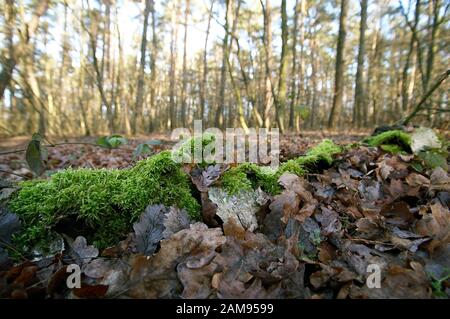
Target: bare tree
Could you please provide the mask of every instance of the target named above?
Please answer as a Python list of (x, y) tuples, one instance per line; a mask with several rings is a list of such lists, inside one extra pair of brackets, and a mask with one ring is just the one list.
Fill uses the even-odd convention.
[(344, 78), (344, 54), (346, 35), (346, 22), (347, 16), (348, 4), (347, 0), (341, 0), (341, 7), (339, 29), (337, 45), (336, 61), (335, 66), (335, 82), (333, 98), (333, 102), (329, 117), (328, 124), (328, 128), (332, 128), (336, 126), (337, 121), (342, 109), (343, 98)]
[[(361, 6), (360, 22), (359, 35), (359, 43), (357, 63), (357, 68), (355, 84), (355, 96), (354, 103), (353, 120), (353, 124), (355, 124), (359, 127), (361, 127), (363, 119), (362, 117), (363, 113), (366, 113), (363, 109), (366, 105), (365, 100), (365, 93), (363, 77), (364, 64), (365, 54), (365, 36), (366, 28), (367, 14), (368, 0), (361, 0), (360, 4)], [(367, 118), (365, 116), (364, 120), (365, 122)]]
[(151, 0), (145, 0), (144, 17), (144, 21), (143, 25), (140, 52), (140, 62), (138, 78), (137, 85), (136, 98), (135, 109), (133, 113), (132, 124), (132, 131), (135, 135), (137, 131), (137, 126), (142, 124), (142, 111), (144, 99), (144, 83), (145, 67), (146, 59), (147, 37), (148, 21), (151, 8), (152, 5)]

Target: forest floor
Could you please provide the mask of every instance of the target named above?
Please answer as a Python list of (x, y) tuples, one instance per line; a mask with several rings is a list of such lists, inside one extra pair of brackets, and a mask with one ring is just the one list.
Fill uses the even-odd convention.
[[(286, 172), (278, 179), (283, 191), (273, 196), (266, 194), (255, 214), (259, 227), (255, 230), (246, 229), (232, 217), (220, 227), (207, 227), (204, 214), (219, 214), (219, 210), (240, 211), (253, 208), (248, 198), (238, 198), (230, 202), (218, 203), (211, 213), (212, 197), (202, 201), (203, 222), (191, 222), (184, 211), (159, 205), (149, 206), (135, 224), (128, 237), (113, 247), (100, 251), (81, 237), (68, 239), (66, 247), (56, 254), (39, 260), (28, 260), (0, 269), (0, 297), (13, 298), (288, 298), (450, 298), (450, 175), (441, 167), (417, 169), (415, 156), (411, 154), (391, 154), (378, 147), (359, 146), (346, 149), (337, 156), (331, 166), (301, 177)], [(141, 142), (151, 140), (164, 141), (154, 147), (154, 153), (173, 147), (167, 135), (154, 135), (129, 140), (118, 149), (104, 149), (89, 145), (69, 144), (49, 148), (47, 173), (69, 167), (124, 168), (134, 165), (133, 150)], [(300, 134), (283, 135), (280, 141), (281, 161), (297, 157), (327, 137), (341, 145), (347, 145), (361, 140), (367, 133), (332, 134), (304, 132)], [(20, 180), (19, 175), (33, 177), (21, 153), (0, 156), (0, 169), (17, 175), (2, 173), (2, 179)], [(212, 193), (214, 184), (223, 173), (222, 168), (212, 166), (199, 172), (190, 171), (191, 183), (201, 192)], [(66, 289), (67, 265), (76, 262), (83, 273), (81, 288)], [(17, 138), (0, 142), (1, 152), (24, 148), (28, 140)], [(139, 245), (149, 239), (154, 246), (148, 257)], [(65, 142), (94, 143), (94, 138), (77, 138)], [(6, 222), (0, 225), (0, 231), (13, 227)], [(445, 163), (448, 170), (448, 156)]]
[[(138, 144), (150, 141), (158, 141), (158, 145), (152, 147), (153, 153), (172, 148), (174, 144), (171, 140), (169, 134), (154, 134), (137, 136), (127, 139), (127, 144), (123, 145), (116, 149), (107, 149), (92, 145), (77, 143), (90, 143), (95, 144), (98, 137), (78, 137), (49, 139), (53, 143), (73, 143), (48, 148), (47, 174), (69, 167), (76, 168), (123, 168), (131, 166), (137, 161), (133, 159), (133, 152)], [(325, 138), (330, 138), (335, 142), (343, 145), (358, 141), (368, 135), (368, 131), (358, 131), (342, 133), (342, 132), (303, 131), (299, 134), (293, 133), (280, 135), (280, 162), (301, 155), (308, 149), (316, 145)], [(24, 151), (0, 156), (0, 178), (8, 180), (22, 180), (26, 178), (32, 178), (33, 175), (24, 158)], [(30, 138), (29, 136), (17, 136), (19, 137), (4, 138), (0, 140), (0, 153), (18, 150), (25, 150)]]

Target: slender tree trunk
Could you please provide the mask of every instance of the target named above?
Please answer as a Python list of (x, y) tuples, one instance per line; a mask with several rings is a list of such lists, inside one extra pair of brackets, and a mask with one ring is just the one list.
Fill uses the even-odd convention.
[(225, 96), (227, 65), (227, 54), (229, 38), (229, 28), (230, 20), (232, 9), (232, 0), (225, 0), (226, 7), (225, 20), (225, 33), (224, 38), (222, 44), (222, 63), (220, 71), (220, 80), (219, 95), (217, 111), (215, 118), (215, 126), (224, 128), (225, 122), (224, 108), (225, 100)]
[[(440, 21), (439, 22), (440, 0), (429, 1), (430, 14), (432, 17), (431, 31), (429, 36), (428, 51), (427, 55), (426, 72), (426, 78), (425, 76), (426, 81), (424, 85), (424, 92), (428, 92), (430, 81), (431, 81), (432, 73), (434, 67), (435, 51), (436, 40), (439, 29)], [(432, 126), (431, 109), (431, 101), (428, 100), (426, 104), (427, 106), (427, 119)]]
[[(156, 112), (156, 77), (157, 73), (156, 66), (156, 61), (158, 49), (158, 43), (156, 31), (156, 17), (155, 4), (154, 0), (150, 0), (150, 8), (152, 20), (152, 48), (150, 58), (151, 79), (150, 88), (150, 109)], [(149, 120), (149, 128), (148, 126), (149, 131), (153, 130), (153, 121), (157, 114), (155, 113), (155, 117), (151, 117)]]
[[(408, 74), (411, 63), (411, 58), (414, 53), (414, 51), (417, 35), (416, 36), (420, 13), (420, 0), (416, 0), (415, 12), (414, 17), (414, 23), (410, 26), (411, 30), (411, 36), (408, 51), (406, 58), (405, 64), (402, 71), (402, 111), (405, 112), (408, 108), (409, 103), (408, 80)], [(411, 76), (411, 81), (415, 81), (414, 80)], [(421, 50), (418, 47), (417, 50)], [(405, 18), (408, 19), (407, 15)]]
[(292, 48), (292, 63), (291, 96), (291, 101), (289, 111), (289, 129), (292, 131), (294, 128), (295, 113), (296, 89), (296, 81), (297, 73), (296, 75), (297, 61), (297, 49), (296, 51), (297, 43), (297, 36), (298, 38), (297, 31), (298, 30), (299, 2), (300, 0), (296, 0), (294, 8), (294, 21), (293, 32), (292, 39), (293, 37)]
[(132, 133), (136, 134), (138, 130), (138, 126), (142, 125), (143, 108), (144, 98), (144, 82), (145, 68), (146, 58), (147, 36), (148, 22), (151, 6), (151, 0), (145, 0), (144, 17), (144, 21), (143, 25), (140, 52), (140, 63), (137, 83), (136, 98), (135, 109), (133, 114), (132, 123)]
[(346, 35), (346, 24), (348, 4), (347, 0), (342, 0), (341, 5), (340, 22), (338, 38), (337, 47), (336, 61), (335, 66), (335, 81), (333, 98), (333, 102), (328, 122), (328, 128), (333, 128), (335, 127), (342, 110), (343, 97), (344, 81), (344, 65), (345, 67), (344, 55)]
[(170, 57), (170, 72), (169, 96), (169, 112), (170, 116), (169, 125), (170, 129), (174, 129), (176, 125), (176, 112), (177, 106), (175, 93), (176, 79), (176, 68), (177, 52), (178, 30), (178, 25), (177, 21), (179, 14), (180, 6), (178, 1), (174, 4), (177, 8), (172, 8), (171, 15), (171, 23), (172, 27), (171, 34)]
[(211, 0), (210, 9), (209, 7), (208, 16), (208, 20), (205, 41), (203, 55), (203, 71), (201, 84), (200, 89), (200, 106), (201, 108), (200, 113), (201, 119), (203, 119), (205, 115), (206, 101), (206, 91), (207, 85), (208, 67), (207, 61), (208, 49), (208, 40), (209, 38), (211, 21), (213, 13), (214, 0)]
[(287, 60), (286, 62), (287, 54), (288, 28), (287, 23), (287, 11), (286, 0), (282, 0), (281, 7), (281, 22), (282, 38), (282, 42), (280, 62), (280, 71), (278, 87), (278, 92), (276, 110), (276, 118), (280, 132), (280, 133), (284, 133), (284, 119), (283, 115), (285, 108), (286, 97), (287, 89), (286, 81), (287, 75)]
[(182, 105), (181, 108), (181, 120), (183, 127), (187, 126), (186, 120), (187, 96), (188, 77), (187, 70), (187, 48), (188, 26), (188, 21), (190, 9), (190, 0), (185, 0), (185, 4), (184, 27), (184, 37), (183, 60), (183, 79), (181, 97), (181, 101)]
[[(242, 1), (238, 0), (236, 12), (232, 25), (231, 38), (230, 43), (225, 52), (226, 56), (227, 67), (229, 74), (233, 90), (236, 100), (238, 115), (239, 122), (242, 128), (247, 132), (248, 130), (248, 126), (246, 122), (244, 111), (244, 107), (240, 91), (240, 89), (237, 85), (233, 73), (233, 68), (230, 61), (230, 53), (233, 43), (233, 39), (238, 39), (234, 36), (235, 34), (236, 28), (238, 20), (239, 12)], [(239, 47), (239, 43), (237, 46)], [(233, 125), (232, 123), (229, 124)]]
[(312, 69), (311, 76), (311, 82), (312, 98), (310, 116), (310, 129), (314, 128), (316, 117), (317, 112), (318, 114), (317, 101), (317, 59), (316, 55), (317, 55), (316, 51), (317, 49), (316, 44), (316, 40), (311, 34), (311, 61), (312, 59), (311, 65)]
[(365, 104), (365, 93), (363, 77), (364, 64), (365, 54), (365, 34), (366, 28), (367, 14), (368, 0), (361, 0), (361, 10), (359, 44), (357, 66), (355, 85), (354, 111), (353, 114), (353, 124), (358, 127), (362, 126), (363, 119), (362, 117), (364, 112), (364, 122), (367, 122), (367, 115), (364, 111)]
[[(0, 59), (2, 66), (2, 70), (0, 73), (0, 100), (3, 99), (5, 90), (9, 86), (16, 65), (24, 55), (28, 55), (30, 40), (34, 35), (39, 25), (40, 18), (44, 15), (48, 8), (50, 0), (40, 0), (28, 23), (22, 23), (18, 43), (8, 50), (9, 54), (7, 58), (2, 55)], [(6, 0), (5, 3), (8, 15), (14, 15), (14, 1), (10, 0)]]
[(273, 93), (271, 76), (272, 68), (272, 30), (271, 25), (272, 21), (271, 12), (271, 7), (270, 0), (266, 0), (265, 6), (261, 0), (262, 10), (263, 8), (264, 26), (263, 43), (265, 54), (265, 79), (264, 106), (263, 119), (265, 127), (270, 127), (271, 123), (270, 114), (273, 102)]

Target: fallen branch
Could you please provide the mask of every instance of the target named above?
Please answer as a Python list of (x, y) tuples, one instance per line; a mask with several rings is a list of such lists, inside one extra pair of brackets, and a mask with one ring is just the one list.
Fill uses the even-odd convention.
[[(107, 149), (111, 149), (109, 148), (99, 144), (84, 142), (64, 142), (60, 143), (43, 145), (46, 147), (55, 147), (65, 145), (85, 145), (98, 147)], [(2, 152), (0, 152), (0, 156), (2, 155), (6, 155), (11, 154), (24, 152), (27, 150), (25, 149), (17, 149), (19, 150), (14, 150)]]
[(24, 175), (8, 171), (0, 169), (0, 172), (8, 174), (13, 175), (20, 177), (24, 179), (29, 179), (31, 178)]
[(424, 105), (427, 100), (434, 92), (447, 78), (450, 74), (450, 69), (449, 69), (441, 75), (435, 83), (423, 97), (415, 107), (413, 111), (407, 116), (401, 120), (400, 120), (398, 124), (405, 125), (406, 125), (422, 110)]

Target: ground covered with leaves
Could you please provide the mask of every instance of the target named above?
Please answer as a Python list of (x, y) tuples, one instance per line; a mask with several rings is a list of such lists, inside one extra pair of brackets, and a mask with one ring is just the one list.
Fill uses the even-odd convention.
[[(17, 236), (28, 219), (11, 202), (20, 197), (20, 187), (6, 180), (2, 181), (0, 228), (0, 297), (7, 298), (340, 298), (448, 298), (450, 294), (450, 178), (448, 172), (448, 143), (429, 130), (407, 131), (384, 133), (362, 140), (359, 136), (348, 139), (332, 138), (340, 147), (330, 162), (319, 156), (313, 165), (304, 159), (310, 154), (306, 150), (319, 142), (322, 137), (310, 139), (293, 135), (282, 137), (281, 144), (282, 161), (301, 165), (297, 175), (291, 164), (276, 176), (276, 187), (267, 190), (268, 176), (251, 166), (233, 167), (222, 165), (186, 165), (182, 167), (200, 211), (196, 218), (187, 208), (161, 203), (151, 203), (134, 218), (116, 243), (106, 248), (94, 243), (85, 227), (74, 222), (72, 229), (57, 226), (46, 251), (31, 249), (26, 253), (16, 245)], [(126, 150), (105, 148), (98, 152), (93, 145), (78, 146), (69, 144), (50, 149), (45, 172), (70, 167), (94, 167), (125, 168), (133, 166), (135, 161), (171, 147), (170, 143), (152, 141), (149, 147), (141, 147), (141, 153), (136, 152), (141, 142), (128, 143)], [(10, 154), (9, 159), (17, 157), (16, 161), (2, 162), (4, 170), (31, 177), (31, 169), (27, 168), (22, 155)], [(82, 271), (81, 288), (68, 289), (66, 283), (70, 264), (77, 264)], [(371, 264), (381, 269), (381, 288), (369, 288), (366, 282)], [(240, 182), (249, 180), (251, 187), (235, 192), (224, 184), (231, 172)]]

